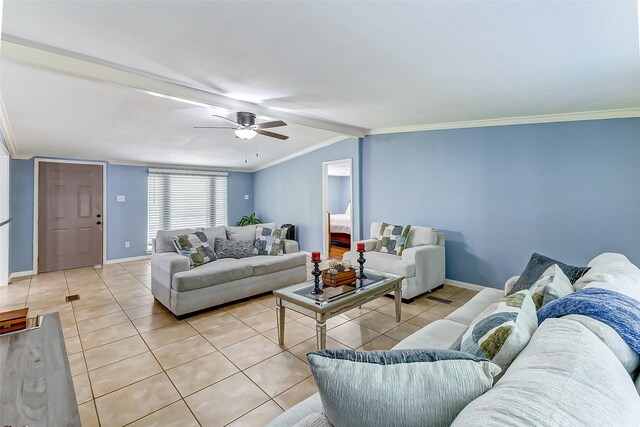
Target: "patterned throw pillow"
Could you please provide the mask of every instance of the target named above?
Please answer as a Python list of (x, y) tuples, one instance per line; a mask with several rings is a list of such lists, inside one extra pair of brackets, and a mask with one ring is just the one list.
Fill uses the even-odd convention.
[(272, 256), (283, 255), (284, 251), (284, 242), (287, 231), (287, 228), (278, 228), (272, 229), (259, 226), (256, 229), (255, 252), (256, 255), (270, 255)]
[(574, 292), (574, 288), (569, 279), (558, 265), (555, 264), (545, 272), (543, 277), (538, 280), (531, 288), (530, 290), (533, 301), (537, 309), (539, 309), (553, 300), (561, 298)]
[(506, 296), (498, 302), (491, 305), (473, 321), (471, 325), (462, 337), (461, 350), (472, 354), (476, 356), (488, 359), (497, 364), (505, 371), (511, 363), (526, 346), (538, 325), (536, 309), (529, 290), (523, 290), (511, 295)]
[(240, 241), (233, 241), (225, 239), (216, 238), (214, 243), (215, 249), (215, 253), (219, 259), (226, 258), (233, 258), (237, 259), (254, 256), (254, 240)]
[(513, 294), (521, 290), (530, 289), (533, 284), (545, 275), (545, 271), (554, 264), (556, 264), (561, 268), (572, 284), (590, 270), (590, 267), (578, 267), (565, 264), (543, 255), (537, 253), (533, 253), (527, 265), (515, 284), (508, 294)]
[(377, 241), (375, 251), (383, 253), (387, 253), (395, 255), (401, 255), (405, 247), (411, 226), (411, 225), (404, 226), (392, 225), (386, 223), (382, 223), (380, 234)]
[(177, 252), (189, 258), (191, 267), (196, 267), (215, 260), (217, 259), (216, 255), (213, 249), (210, 245), (204, 232), (198, 231), (191, 234), (172, 236), (172, 241)]

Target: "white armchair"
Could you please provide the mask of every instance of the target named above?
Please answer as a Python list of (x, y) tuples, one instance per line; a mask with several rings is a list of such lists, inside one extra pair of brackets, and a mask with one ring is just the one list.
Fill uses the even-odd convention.
[(445, 276), (445, 241), (443, 233), (439, 233), (433, 228), (412, 225), (407, 241), (406, 247), (400, 256), (374, 251), (382, 222), (372, 222), (370, 230), (370, 238), (359, 242), (353, 242), (351, 250), (343, 255), (343, 259), (347, 259), (357, 266), (358, 254), (356, 250), (357, 243), (365, 243), (365, 268), (367, 268), (405, 276), (402, 286), (402, 298), (410, 300), (421, 294), (432, 290), (444, 284)]

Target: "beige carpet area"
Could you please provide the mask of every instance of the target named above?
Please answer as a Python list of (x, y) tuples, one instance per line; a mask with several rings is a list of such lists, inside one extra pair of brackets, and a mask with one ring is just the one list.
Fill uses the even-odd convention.
[[(150, 292), (150, 261), (127, 263), (49, 273), (24, 278), (6, 287), (0, 287), (0, 311), (29, 306), (31, 315), (59, 311), (83, 426), (260, 426), (317, 391), (305, 357), (307, 352), (315, 350), (314, 320), (288, 309), (284, 347), (277, 344), (276, 320), (273, 295), (269, 294), (216, 308), (180, 321), (154, 300)], [(403, 304), (401, 323), (395, 321), (393, 299), (384, 297), (328, 321), (327, 348), (388, 349), (407, 336), (433, 321), (444, 317), (474, 296), (477, 292), (448, 286), (431, 294), (452, 300), (452, 304), (443, 304), (421, 297), (411, 304)], [(79, 293), (80, 300), (67, 303), (64, 296)]]

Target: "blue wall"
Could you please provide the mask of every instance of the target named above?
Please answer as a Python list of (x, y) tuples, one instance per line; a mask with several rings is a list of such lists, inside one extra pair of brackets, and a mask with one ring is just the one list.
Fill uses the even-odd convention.
[(9, 272), (31, 271), (33, 264), (33, 223), (34, 201), (33, 193), (34, 187), (34, 179), (33, 160), (20, 160), (12, 159), (10, 162), (10, 209), (11, 215), (14, 219), (10, 226), (10, 245), (9, 268)]
[(329, 213), (344, 214), (351, 198), (350, 177), (346, 176), (328, 176), (328, 191)]
[(584, 265), (597, 254), (607, 251), (623, 252), (636, 265), (640, 261), (640, 118), (433, 131), (367, 136), (363, 145), (362, 178), (363, 224), (378, 220), (396, 223), (433, 226), (446, 233), (447, 278), (501, 288), (506, 279), (521, 272), (533, 250), (574, 265)]
[[(352, 173), (356, 183), (360, 172), (360, 141), (354, 137), (346, 140), (320, 149), (303, 156), (295, 158), (269, 168), (261, 170), (255, 173), (254, 181), (255, 187), (255, 209), (259, 217), (266, 222), (275, 221), (280, 224), (285, 223), (292, 223), (296, 225), (301, 249), (307, 251), (322, 250), (322, 223), (323, 219), (322, 206), (322, 162), (349, 158), (353, 159), (353, 166)], [(360, 208), (360, 193), (356, 191), (352, 205), (354, 212), (354, 237), (359, 238), (360, 218), (355, 214)]]
[[(107, 165), (107, 259), (111, 260), (145, 255), (147, 247), (147, 167)], [(10, 227), (10, 273), (33, 270), (33, 238), (34, 160), (12, 160), (10, 165), (11, 185), (10, 193), (11, 205), (11, 216), (15, 218)], [(229, 173), (228, 186), (228, 206), (229, 222), (234, 223), (236, 216), (253, 211), (253, 173)], [(124, 203), (116, 203), (116, 195), (125, 195), (126, 199)], [(124, 248), (124, 241), (131, 241), (131, 248)], [(243, 200), (244, 194), (250, 194), (250, 200)]]

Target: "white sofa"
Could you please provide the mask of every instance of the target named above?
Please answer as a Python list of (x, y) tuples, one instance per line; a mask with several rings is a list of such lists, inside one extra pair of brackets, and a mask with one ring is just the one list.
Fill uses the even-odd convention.
[[(282, 287), (304, 282), (307, 276), (306, 255), (300, 252), (296, 241), (285, 240), (284, 254), (279, 256), (255, 256), (239, 259), (226, 258), (217, 260), (192, 269), (188, 258), (177, 253), (171, 240), (172, 236), (200, 231), (204, 231), (212, 247), (216, 237), (236, 241), (255, 239), (256, 226), (236, 227), (219, 226), (200, 229), (194, 229), (159, 231), (152, 243), (151, 270), (151, 286), (154, 297), (177, 316), (181, 316), (218, 305), (267, 292)], [(276, 228), (275, 222), (261, 225), (267, 228)]]
[[(572, 315), (556, 319), (548, 319), (539, 326), (528, 344), (493, 387), (487, 392), (466, 406), (453, 423), (454, 427), (482, 426), (489, 427), (515, 426), (519, 427), (600, 426), (632, 427), (640, 425), (640, 357), (607, 325), (589, 318)], [(504, 290), (484, 289), (466, 304), (442, 320), (435, 321), (398, 343), (394, 349), (435, 348), (445, 349), (454, 348), (475, 317), (491, 304), (500, 300), (505, 294)], [(591, 270), (575, 283), (577, 287), (601, 287), (634, 296), (640, 292), (640, 270), (619, 254), (603, 254), (589, 262)], [(270, 427), (292, 426), (310, 414), (324, 411), (319, 396), (315, 394), (287, 411), (271, 422)], [(510, 279), (505, 286), (507, 293), (515, 280)]]
[(394, 255), (374, 251), (382, 222), (372, 222), (370, 229), (370, 238), (352, 244), (351, 250), (343, 255), (343, 259), (349, 260), (354, 266), (358, 266), (357, 261), (359, 255), (356, 249), (358, 243), (365, 243), (365, 267), (381, 271), (400, 275), (405, 277), (402, 283), (402, 297), (406, 300), (410, 300), (420, 295), (444, 284), (445, 276), (445, 241), (443, 233), (438, 233), (434, 228), (412, 225), (408, 237), (406, 246), (401, 255)]

